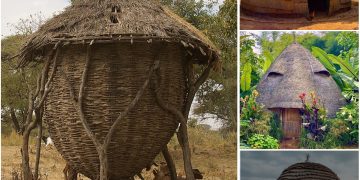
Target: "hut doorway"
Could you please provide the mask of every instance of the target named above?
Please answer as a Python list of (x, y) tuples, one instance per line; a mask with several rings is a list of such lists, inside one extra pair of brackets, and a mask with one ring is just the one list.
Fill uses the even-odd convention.
[(330, 1), (331, 0), (308, 0), (308, 6), (309, 14), (314, 14), (315, 16), (315, 12), (317, 14), (322, 14), (327, 15), (329, 13)]
[(285, 139), (297, 139), (300, 137), (301, 131), (301, 124), (302, 120), (298, 109), (283, 109), (281, 114), (282, 118), (281, 117), (282, 121), (283, 137)]

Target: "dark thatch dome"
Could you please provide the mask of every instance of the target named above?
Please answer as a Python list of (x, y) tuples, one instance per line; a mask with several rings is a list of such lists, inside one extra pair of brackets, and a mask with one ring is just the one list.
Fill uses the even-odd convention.
[(293, 165), (290, 166), (284, 170), (278, 179), (279, 180), (330, 180), (340, 180), (338, 176), (330, 169), (322, 164), (310, 162), (303, 162), (301, 163), (297, 163)]
[[(302, 108), (302, 104), (299, 95), (303, 93), (309, 94), (310, 92), (314, 92), (326, 109), (329, 116), (334, 116), (340, 107), (341, 107), (347, 103), (341, 94), (341, 91), (324, 66), (306, 49), (299, 44), (293, 43), (286, 48), (271, 65), (258, 84), (257, 89), (259, 92), (258, 102), (264, 104), (266, 108), (270, 109), (273, 108)], [(308, 94), (306, 98), (310, 98)]]
[(65, 9), (65, 11), (49, 20), (39, 28), (39, 30), (31, 36), (29, 40), (22, 49), (20, 55), (21, 61), (20, 66), (26, 65), (29, 61), (33, 61), (38, 58), (44, 55), (44, 48), (48, 46), (54, 46), (57, 42), (62, 41), (66, 44), (88, 43), (92, 40), (99, 42), (109, 41), (108, 42), (131, 40), (132, 41), (141, 41), (146, 42), (154, 40), (160, 40), (170, 42), (178, 42), (190, 49), (189, 51), (193, 56), (197, 63), (203, 64), (207, 64), (209, 60), (215, 60), (219, 59), (217, 50), (210, 40), (207, 39), (204, 34), (165, 7), (162, 6), (157, 2), (153, 0), (78, 0), (69, 7)]

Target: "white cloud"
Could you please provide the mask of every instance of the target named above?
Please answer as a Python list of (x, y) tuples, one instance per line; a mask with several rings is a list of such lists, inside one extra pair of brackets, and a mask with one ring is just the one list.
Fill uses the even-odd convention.
[(15, 32), (12, 32), (10, 24), (14, 24), (18, 22), (20, 18), (24, 19), (28, 18), (32, 14), (40, 13), (46, 17), (44, 18), (49, 18), (53, 16), (53, 14), (62, 11), (65, 7), (69, 5), (69, 0), (1, 0), (1, 31), (2, 37), (11, 35)]

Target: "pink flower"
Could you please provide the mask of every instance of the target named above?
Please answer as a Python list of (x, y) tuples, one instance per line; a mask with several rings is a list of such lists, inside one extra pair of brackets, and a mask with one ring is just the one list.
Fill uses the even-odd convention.
[(303, 101), (305, 98), (306, 94), (305, 93), (301, 93), (299, 96), (299, 98)]

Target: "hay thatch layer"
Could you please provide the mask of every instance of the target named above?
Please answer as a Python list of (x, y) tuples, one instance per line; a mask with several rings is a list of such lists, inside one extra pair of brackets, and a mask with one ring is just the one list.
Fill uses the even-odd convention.
[(310, 95), (309, 93), (313, 91), (318, 97), (328, 112), (328, 116), (334, 116), (340, 107), (346, 104), (345, 99), (341, 96), (341, 91), (326, 69), (307, 49), (296, 43), (294, 43), (286, 48), (281, 54), (273, 63), (261, 80), (257, 88), (260, 94), (257, 102), (263, 103), (268, 108), (302, 108), (302, 104), (299, 95), (306, 92), (308, 102), (310, 99)]
[(278, 180), (290, 180), (288, 179), (295, 180), (302, 180), (306, 179), (317, 180), (339, 180), (339, 177), (330, 169), (322, 164), (309, 162), (302, 162), (304, 163), (299, 163), (292, 165), (283, 171)]
[(195, 57), (197, 63), (207, 64), (211, 56), (218, 59), (218, 53), (215, 47), (201, 32), (166, 8), (162, 6), (157, 2), (150, 0), (134, 0), (130, 1), (126, 0), (79, 0), (71, 6), (65, 9), (65, 11), (46, 22), (37, 32), (32, 35), (30, 39), (22, 49), (20, 56), (22, 60), (20, 66), (23, 66), (38, 57), (43, 55), (44, 47), (55, 44), (60, 41), (66, 44), (73, 43), (88, 43), (95, 38), (95, 43), (107, 43), (119, 41), (130, 41), (128, 42), (138, 41), (149, 42), (158, 40), (163, 41), (174, 41), (182, 44), (189, 49), (190, 53)]

